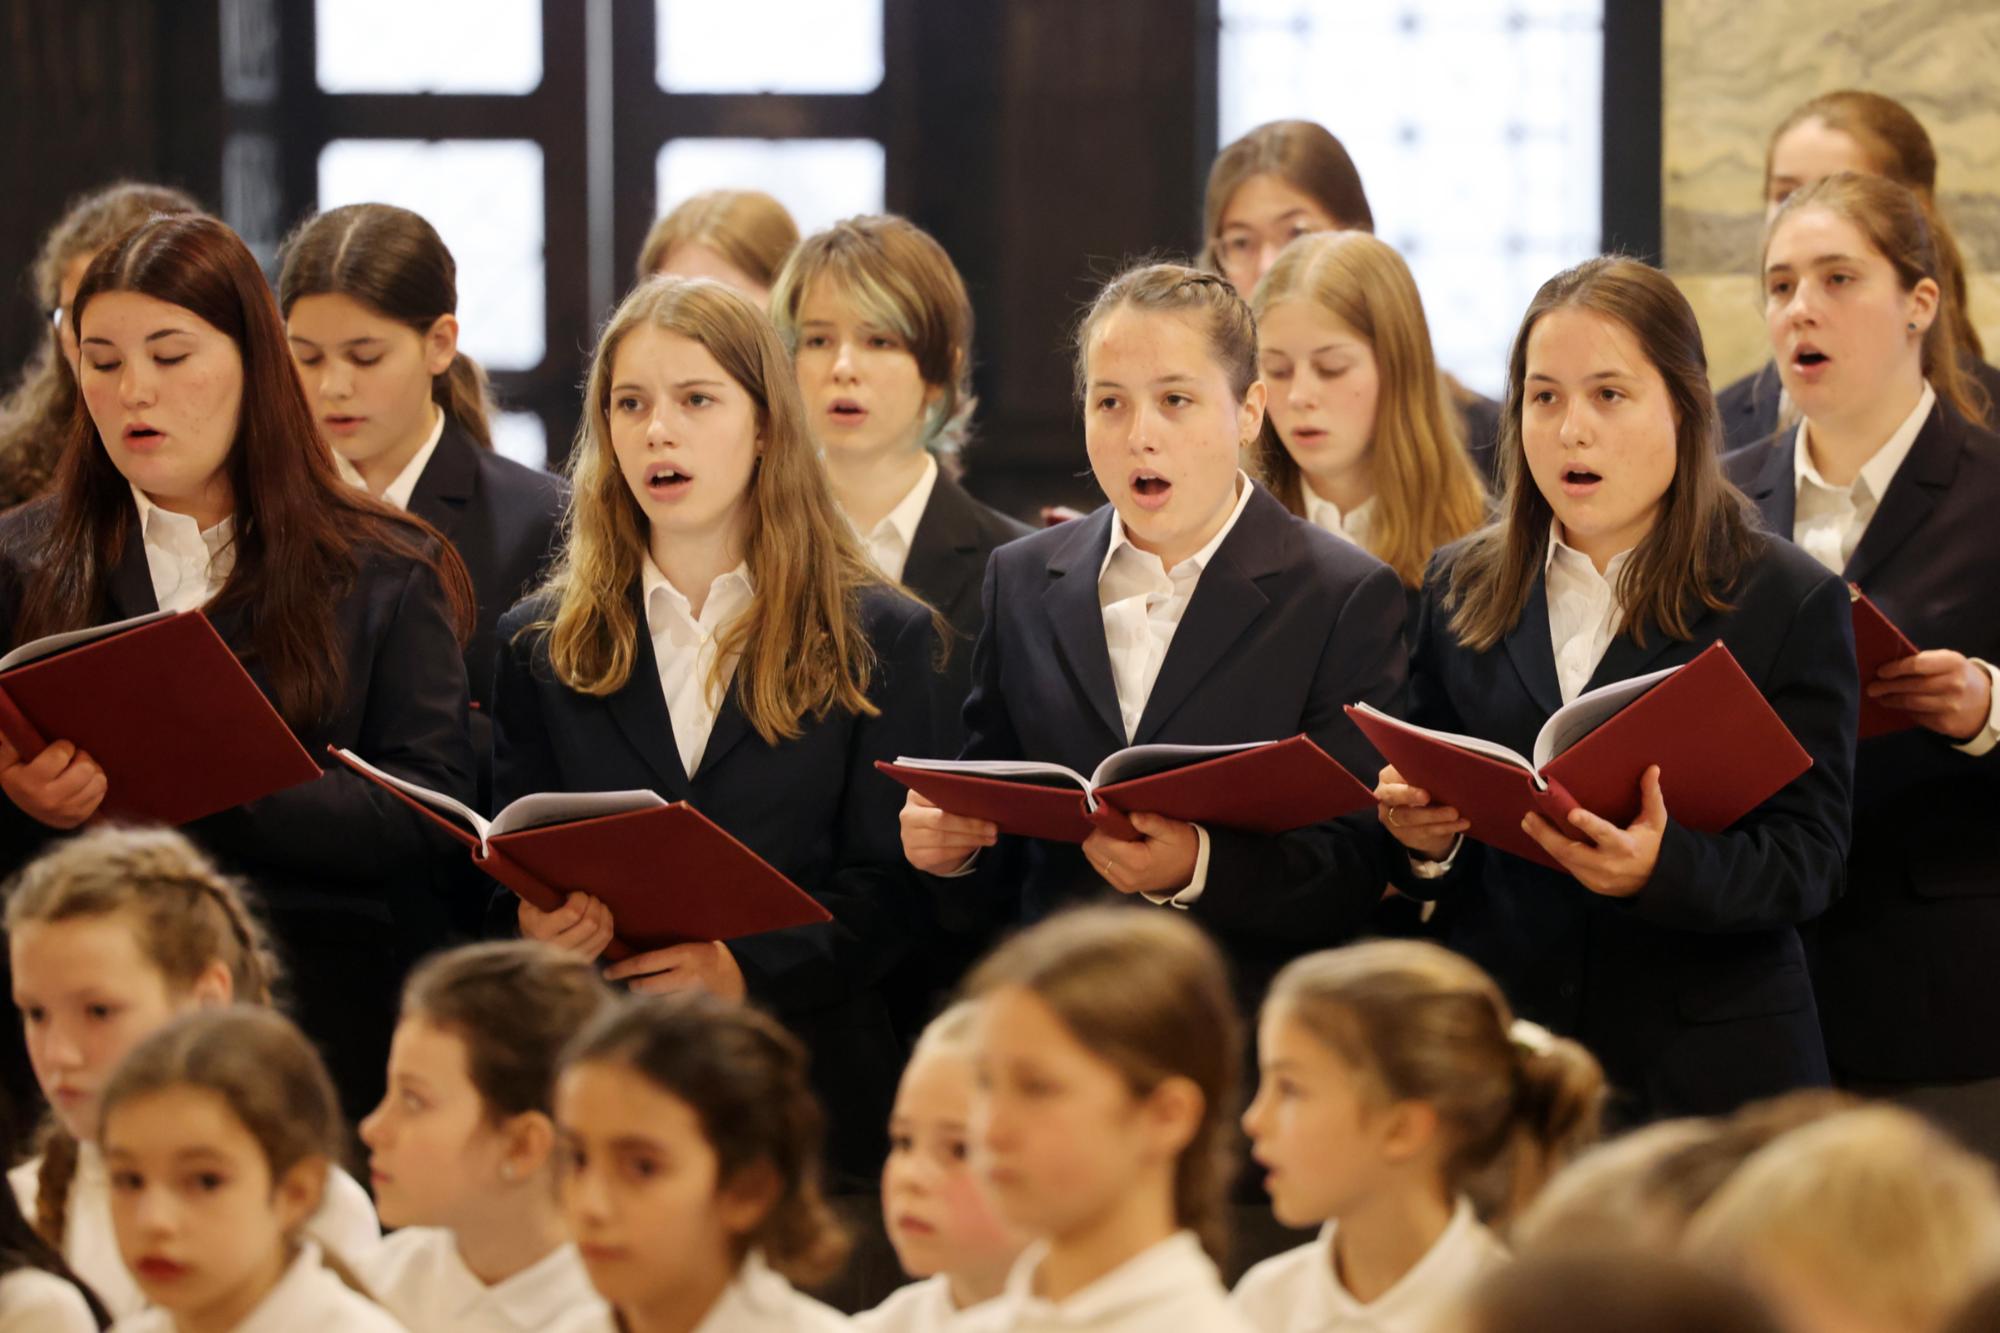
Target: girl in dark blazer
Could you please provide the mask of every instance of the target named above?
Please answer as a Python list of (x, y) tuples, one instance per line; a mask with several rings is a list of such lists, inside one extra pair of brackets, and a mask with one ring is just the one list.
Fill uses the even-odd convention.
[[(460, 636), (472, 603), (463, 565), (429, 527), (342, 484), (317, 436), (287, 350), (277, 308), (249, 249), (218, 220), (194, 214), (148, 220), (97, 257), (75, 297), (84, 405), (52, 495), (0, 519), (0, 619), (10, 643), (162, 609), (203, 608), (310, 753), (343, 745), (410, 779), (469, 800), (474, 782)], [(190, 825), (186, 832), (261, 890), (291, 973), (299, 1019), (331, 1057), (349, 1111), (362, 1113), (378, 1098), (403, 967), (429, 946), (430, 842), (422, 820), (378, 787), (337, 766), (317, 779)], [(105, 773), (61, 738), (30, 762), (0, 745), (8, 856), (16, 862), (52, 829), (72, 828), (90, 817), (108, 790)]]
[(1991, 826), (2000, 806), (2000, 732), (1994, 662), (2000, 662), (2000, 547), (2000, 437), (1969, 422), (1959, 404), (1963, 363), (1939, 252), (1918, 198), (1879, 176), (1833, 175), (1792, 195), (1772, 225), (1764, 257), (1768, 324), (1778, 367), (1805, 421), (1768, 445), (1733, 453), (1725, 464), (1759, 507), (1766, 524), (1863, 589), (1923, 652), (1889, 665), (1864, 687), (1869, 698), (1903, 712), (1911, 727), (1863, 740), (1857, 754), (1854, 829), (1846, 893), (1808, 937), (1835, 1076), (1873, 1091), (1911, 1092), (1988, 1152), (2000, 1149), (1990, 1110), (2000, 1093), (2000, 1059), (1993, 1040), (2000, 1012), (1989, 964), (2000, 944), (2000, 873)]
[[(1080, 331), (1078, 374), (1091, 467), (1110, 505), (995, 552), (985, 575), (986, 626), (975, 650), (965, 758), (1050, 760), (1084, 772), (1129, 743), (1223, 744), (1308, 734), (1351, 771), (1365, 775), (1378, 760), (1341, 710), (1355, 700), (1399, 708), (1404, 667), (1402, 591), (1392, 571), (1356, 546), (1298, 519), (1237, 468), (1240, 449), (1261, 427), (1266, 387), (1257, 379), (1255, 327), (1247, 306), (1225, 280), (1164, 263), (1127, 271), (1102, 291)], [(1209, 829), (1138, 812), (1139, 843), (1095, 835), (1080, 847), (1011, 839), (996, 850), (994, 825), (938, 809), (913, 794), (903, 809), (903, 847), (913, 865), (936, 876), (958, 873), (975, 852), (979, 861), (963, 879), (933, 879), (937, 899), (967, 929), (1038, 918), (1074, 901), (1126, 894), (1143, 910), (1187, 910), (1229, 949), (1245, 1002), (1255, 1001), (1276, 968), (1301, 952), (1351, 938), (1383, 891), (1387, 860), (1364, 819), (1336, 820), (1275, 837)]]
[[(876, 573), (831, 498), (806, 429), (790, 361), (768, 320), (742, 296), (714, 281), (658, 278), (638, 286), (610, 320), (593, 360), (583, 422), (572, 458), (573, 508), (566, 547), (548, 584), (502, 619), (496, 686), (496, 801), (536, 792), (651, 788), (670, 800), (686, 800), (828, 907), (831, 923), (647, 952), (612, 965), (606, 975), (644, 993), (698, 988), (766, 1005), (802, 1036), (831, 1119), (834, 1156), (847, 1184), (864, 1186), (876, 1172), (901, 1055), (878, 984), (906, 950), (914, 893), (896, 844), (897, 789), (872, 764), (920, 750), (929, 735), (928, 680), (939, 639), (931, 614)], [(552, 914), (518, 906), (521, 931), (593, 957), (616, 929), (605, 905), (579, 893)]]
[(1840, 581), (1794, 548), (1759, 534), (1748, 506), (1722, 478), (1699, 330), (1687, 302), (1665, 275), (1633, 260), (1602, 258), (1557, 275), (1539, 290), (1513, 346), (1499, 521), (1441, 553), (1428, 577), (1412, 663), (1411, 718), (1422, 724), (1528, 747), (1551, 712), (1586, 689), (1684, 662), (1720, 639), (1813, 759), (1811, 768), (1721, 834), (1698, 833), (1672, 820), (1676, 774), (1647, 770), (1639, 819), (1622, 829), (1585, 810), (1572, 814), (1576, 843), (1535, 815), (1525, 828), (1567, 874), (1459, 839), (1465, 823), (1386, 767), (1377, 792), (1381, 822), (1411, 855), (1396, 858), (1396, 881), (1408, 894), (1450, 900), (1448, 942), (1492, 970), (1522, 1014), (1585, 1042), (1602, 1061), (1630, 1116), (1720, 1112), (1757, 1097), (1828, 1081), (1819, 1024), (1797, 927), (1823, 912), (1839, 890), (1848, 837), (1857, 688), (1848, 600)]
[(474, 709), (472, 728), (486, 792), (491, 749), (489, 710), (498, 619), (537, 582), (552, 554), (564, 498), (559, 479), (493, 452), (485, 374), (459, 348), (454, 259), (430, 224), (418, 214), (383, 203), (346, 206), (308, 219), (284, 242), (279, 297), (293, 354), (321, 433), (345, 476), (370, 494), (422, 518), (444, 534), (466, 564), (477, 600), (475, 627), (464, 656)]

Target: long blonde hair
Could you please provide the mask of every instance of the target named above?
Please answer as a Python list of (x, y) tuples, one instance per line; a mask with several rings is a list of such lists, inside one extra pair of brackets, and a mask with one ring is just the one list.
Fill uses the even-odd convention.
[[(1390, 245), (1364, 232), (1323, 232), (1301, 237), (1285, 247), (1254, 293), (1251, 306), (1260, 323), (1271, 309), (1288, 301), (1304, 301), (1342, 323), (1370, 345), (1377, 365), (1379, 383), (1371, 464), (1378, 503), (1369, 530), (1368, 550), (1393, 568), (1407, 587), (1418, 587), (1433, 552), (1477, 528), (1486, 517), (1486, 490), (1465, 448), (1457, 415), (1448, 408), (1418, 288), (1404, 261)], [(1293, 514), (1304, 515), (1304, 479), (1267, 413), (1254, 453), (1265, 483)]]
[(744, 714), (767, 745), (799, 736), (806, 715), (821, 719), (834, 708), (872, 717), (879, 711), (867, 693), (876, 658), (861, 618), (860, 593), (867, 586), (887, 587), (834, 502), (808, 431), (791, 361), (769, 320), (746, 298), (715, 280), (659, 277), (644, 282), (625, 298), (606, 326), (594, 354), (570, 468), (572, 488), (564, 552), (545, 586), (555, 599), (554, 614), (524, 632), (547, 631), (550, 664), (561, 683), (584, 694), (604, 696), (623, 688), (634, 666), (639, 622), (633, 592), (648, 543), (648, 522), (617, 464), (609, 429), (610, 392), (617, 349), (631, 332), (645, 326), (680, 334), (702, 345), (755, 402), (764, 449), (749, 480), (746, 560), (754, 592), (749, 607), (722, 628), (707, 688), (719, 698), (725, 662), (740, 653), (733, 684)]

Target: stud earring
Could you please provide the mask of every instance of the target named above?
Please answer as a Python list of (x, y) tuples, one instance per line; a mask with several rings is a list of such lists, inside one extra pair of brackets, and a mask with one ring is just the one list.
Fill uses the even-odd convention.
[(1910, 322), (1908, 325), (1908, 329), (1913, 332), (1917, 331), (1918, 325), (1914, 322)]

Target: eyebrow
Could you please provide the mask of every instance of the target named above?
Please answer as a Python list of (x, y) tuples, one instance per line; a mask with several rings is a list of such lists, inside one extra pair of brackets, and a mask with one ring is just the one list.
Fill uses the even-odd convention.
[[(1584, 377), (1584, 382), (1635, 378), (1633, 372), (1618, 370), (1600, 370)], [(1531, 373), (1526, 376), (1527, 381), (1556, 384), (1561, 382), (1555, 377), (1544, 373)]]
[[(365, 344), (379, 343), (386, 340), (376, 335), (365, 335), (360, 337), (349, 339), (333, 345), (337, 347), (353, 347)], [(299, 343), (310, 347), (319, 347), (317, 341), (298, 335), (288, 335), (288, 340), (295, 343)]]
[[(1825, 255), (1816, 256), (1806, 261), (1807, 267), (1822, 267), (1838, 264), (1852, 264), (1858, 262), (1853, 257), (1843, 253), (1834, 253)], [(1779, 261), (1768, 265), (1765, 270), (1766, 274), (1781, 270), (1792, 271), (1796, 266), (1790, 262)]]
[[(1199, 382), (1197, 376), (1186, 373), (1175, 373), (1150, 380), (1151, 385), (1192, 384)], [(1090, 381), (1090, 387), (1093, 391), (1100, 388), (1112, 388), (1121, 389), (1125, 387), (1121, 382), (1099, 379)]]
[[(1296, 206), (1274, 216), (1272, 221), (1281, 222), (1307, 213), (1308, 209), (1304, 206)], [(1253, 229), (1253, 224), (1246, 221), (1239, 220), (1225, 223), (1222, 229), (1225, 233), (1232, 229)]]
[[(192, 330), (174, 328), (161, 329), (149, 335), (143, 340), (148, 343), (175, 336), (192, 336)], [(82, 344), (95, 344), (109, 346), (116, 346), (111, 340), (100, 337), (91, 337), (80, 340)]]
[[(694, 378), (674, 382), (670, 387), (676, 390), (681, 390), (696, 387), (725, 388), (725, 382), (711, 378)], [(615, 393), (631, 391), (636, 392), (645, 392), (644, 386), (628, 382), (620, 382), (612, 386), (610, 392)]]

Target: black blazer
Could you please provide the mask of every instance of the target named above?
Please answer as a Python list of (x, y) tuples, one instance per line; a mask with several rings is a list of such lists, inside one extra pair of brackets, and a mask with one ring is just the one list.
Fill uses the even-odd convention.
[[(1150, 695), (1132, 743), (1225, 744), (1306, 734), (1371, 787), (1381, 761), (1341, 710), (1359, 700), (1393, 711), (1400, 707), (1405, 671), (1402, 589), (1391, 570), (1358, 548), (1293, 516), (1260, 485), (1200, 578)], [(968, 759), (1043, 759), (1086, 773), (1126, 743), (1103, 627), (1097, 579), (1109, 546), (1113, 511), (1109, 507), (1006, 546), (992, 556), (985, 579), (986, 628), (974, 652), (973, 690), (965, 709)], [(1230, 953), (1245, 1002), (1255, 1003), (1274, 969), (1303, 952), (1349, 940), (1361, 927), (1386, 884), (1385, 855), (1372, 835), (1372, 813), (1272, 837), (1212, 829), (1208, 882), (1191, 912)], [(975, 877), (929, 880), (943, 912), (962, 923), (972, 894), (982, 894), (988, 927), (1038, 918), (1076, 901), (1119, 897), (1100, 881), (1075, 846), (1004, 838), (998, 855), (984, 858)]]
[[(1396, 881), (1405, 892), (1450, 903), (1447, 943), (1488, 968), (1521, 1014), (1586, 1043), (1637, 1115), (1705, 1114), (1829, 1078), (1798, 926), (1823, 911), (1838, 893), (1848, 840), (1857, 692), (1849, 602), (1841, 582), (1788, 543), (1770, 542), (1731, 598), (1733, 610), (1699, 614), (1689, 641), (1651, 634), (1645, 648), (1616, 636), (1587, 685), (1591, 688), (1687, 661), (1717, 639), (1728, 647), (1814, 761), (1809, 770), (1722, 834), (1698, 834), (1673, 821), (1675, 774), (1661, 775), (1670, 821), (1652, 880), (1639, 894), (1621, 901), (1592, 893), (1566, 875), (1467, 840), (1448, 875), (1427, 882), (1411, 875), (1407, 856), (1394, 858)], [(1524, 752), (1561, 701), (1543, 580), (1538, 579), (1520, 620), (1501, 645), (1477, 653), (1459, 644), (1448, 628), (1440, 597), (1462, 543), (1442, 551), (1430, 570), (1412, 665), (1410, 717), (1419, 724), (1490, 738)]]
[(871, 719), (836, 710), (820, 721), (804, 718), (800, 737), (769, 746), (754, 732), (732, 688), (723, 701), (695, 775), (683, 772), (635, 580), (631, 594), (638, 620), (635, 660), (626, 685), (604, 698), (580, 694), (553, 678), (545, 633), (518, 634), (523, 627), (554, 614), (548, 593), (529, 598), (503, 617), (495, 696), (495, 800), (504, 803), (534, 792), (651, 788), (669, 801), (686, 800), (827, 906), (834, 921), (730, 941), (752, 998), (772, 1010), (809, 1044), (814, 1079), (830, 1118), (833, 1163), (865, 1181), (879, 1169), (901, 1055), (878, 987), (909, 946), (908, 920), (915, 906), (914, 875), (902, 856), (898, 818), (903, 789), (873, 769), (874, 761), (919, 752), (929, 731), (929, 678), (938, 639), (926, 611), (888, 588), (864, 591), (861, 610), (878, 659), (868, 694), (881, 713)]
[[(1914, 729), (1861, 741), (1857, 755), (1854, 822), (1846, 895), (1808, 937), (1832, 1065), (1844, 1079), (1937, 1082), (2000, 1076), (2000, 991), (1991, 984), (1992, 961), (2000, 945), (2000, 752), (1973, 758), (1929, 730)], [(1969, 424), (1950, 405), (1939, 401), (1903, 462), (1842, 575), (1861, 586), (1921, 648), (1951, 648), (1988, 661), (2000, 661), (2000, 539), (1993, 524), (2000, 505), (2000, 436)], [(1794, 436), (1725, 459), (1730, 476), (1754, 499), (1770, 529), (1789, 538), (1795, 518)]]
[(1504, 404), (1459, 386), (1454, 396), (1456, 407), (1460, 415), (1466, 449), (1488, 488), (1493, 488), (1496, 479), (1498, 447)]
[[(1779, 416), (1783, 387), (1776, 363), (1770, 360), (1757, 370), (1732, 383), (1717, 394), (1717, 403), (1723, 426), (1722, 448), (1727, 453), (1769, 440), (1780, 429)], [(2000, 369), (1982, 361), (1972, 364), (1972, 372), (1986, 389), (1991, 404), (1984, 425), (1990, 428), (2000, 427)]]
[[(336, 606), (338, 639), (345, 649), (345, 691), (334, 716), (298, 735), (306, 750), (327, 770), (320, 778), (194, 823), (183, 830), (231, 872), (247, 878), (265, 905), (287, 965), (296, 1016), (327, 1053), (349, 1116), (367, 1112), (379, 1099), (403, 973), (410, 962), (444, 938), (436, 872), (440, 846), (427, 823), (389, 793), (326, 758), (326, 745), (344, 746), (391, 772), (465, 800), (473, 798), (473, 756), (466, 730), (467, 693), (462, 661), (440, 586), (428, 568), (401, 557), (365, 556), (354, 582)], [(27, 574), (39, 555), (54, 501), (43, 500), (0, 516), (0, 630), (10, 647)], [(105, 590), (104, 623), (158, 610), (135, 513)], [(269, 681), (251, 651), (251, 610), (232, 606), (208, 612), (215, 627), (268, 695)], [(19, 861), (52, 833), (1, 801), (9, 859)]]

